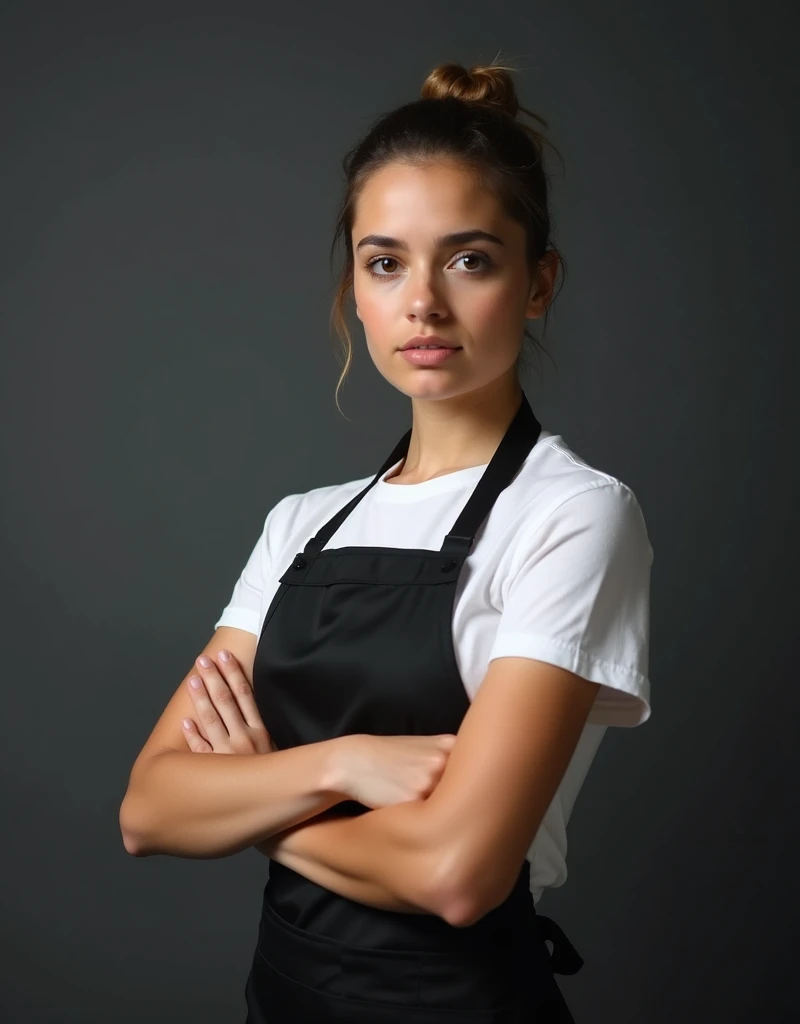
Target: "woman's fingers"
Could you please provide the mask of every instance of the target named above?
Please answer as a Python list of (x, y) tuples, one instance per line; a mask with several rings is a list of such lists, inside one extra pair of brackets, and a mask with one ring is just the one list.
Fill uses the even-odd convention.
[(252, 729), (263, 729), (264, 727), (255, 699), (252, 687), (244, 673), (237, 659), (229, 652), (221, 649), (217, 656), (221, 672), (225, 679), (239, 706), (245, 723)]
[(194, 722), (190, 719), (183, 719), (184, 735), (191, 752), (214, 752), (211, 746), (200, 734)]
[[(264, 753), (273, 750), (272, 741), (261, 719), (251, 686), (238, 661), (229, 651), (218, 651), (218, 664), (208, 655), (199, 656), (196, 663), (198, 675), (189, 680), (198, 731), (214, 752), (235, 753)], [(192, 686), (192, 679), (200, 681), (200, 686)], [(227, 659), (219, 656), (227, 653)]]
[(252, 686), (234, 655), (224, 649), (217, 654), (221, 671), (241, 710), (243, 723), (241, 735), (237, 734), (236, 738), (242, 752), (268, 753), (276, 749), (261, 717), (255, 698)]
[(196, 662), (197, 672), (191, 676), (188, 682), (190, 692), (196, 713), (194, 718), (216, 752), (229, 746), (231, 735), (241, 731), (243, 727), (243, 721), (237, 702), (211, 658), (203, 654)]

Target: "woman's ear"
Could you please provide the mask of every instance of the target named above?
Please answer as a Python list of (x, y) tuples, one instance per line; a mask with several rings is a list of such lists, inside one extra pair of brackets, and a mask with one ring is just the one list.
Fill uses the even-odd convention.
[(531, 291), (528, 299), (526, 311), (526, 318), (535, 319), (544, 315), (552, 298), (559, 261), (557, 254), (550, 253), (541, 260), (536, 274), (532, 280)]
[(525, 319), (537, 319), (543, 316), (546, 310), (549, 296), (549, 291), (547, 287), (543, 288), (541, 279), (534, 282), (526, 307)]

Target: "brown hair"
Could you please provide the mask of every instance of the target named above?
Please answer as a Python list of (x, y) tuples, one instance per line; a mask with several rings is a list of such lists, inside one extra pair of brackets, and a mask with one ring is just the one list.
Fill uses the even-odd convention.
[[(564, 276), (567, 270), (560, 252), (551, 241), (552, 218), (548, 207), (549, 179), (542, 164), (544, 143), (561, 155), (539, 130), (516, 119), (521, 111), (547, 128), (547, 121), (520, 105), (509, 65), (477, 65), (468, 70), (456, 63), (442, 63), (428, 74), (421, 89), (421, 98), (381, 115), (342, 160), (346, 181), (330, 253), (332, 262), (337, 243), (344, 242), (345, 259), (329, 319), (342, 344), (344, 366), (336, 388), (336, 397), (351, 364), (353, 347), (344, 312), (345, 303), (353, 285), (354, 263), (351, 234), (357, 203), (369, 176), (390, 162), (423, 163), (441, 159), (455, 159), (474, 170), (482, 186), (495, 192), (509, 216), (524, 226), (527, 238), (526, 257), (531, 273), (546, 254), (559, 260)], [(526, 331), (525, 335), (553, 361), (543, 344)], [(516, 365), (526, 362), (521, 351)], [(544, 316), (546, 331), (548, 308)]]

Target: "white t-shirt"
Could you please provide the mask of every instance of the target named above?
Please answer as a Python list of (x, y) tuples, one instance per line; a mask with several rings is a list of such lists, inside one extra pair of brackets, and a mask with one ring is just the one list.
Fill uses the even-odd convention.
[[(531, 890), (537, 903), (545, 887), (558, 887), (566, 881), (567, 824), (577, 795), (608, 725), (634, 728), (650, 718), (648, 665), (650, 574), (653, 552), (638, 501), (629, 487), (616, 478), (587, 464), (568, 447), (562, 437), (544, 428), (511, 484), (501, 492), (479, 531), (458, 579), (452, 622), (454, 646), (461, 677), (471, 700), (494, 657), (523, 656), (555, 664), (601, 685), (578, 745), (527, 854), (531, 862)], [(385, 482), (403, 460), (399, 460), (360, 501), (324, 547), (377, 546), (439, 549), (487, 465), (466, 468), (413, 485)], [(295, 556), (327, 520), (373, 479), (374, 471), (366, 477), (283, 497), (267, 514), (263, 529), (215, 627), (229, 625), (259, 634), (279, 580)]]

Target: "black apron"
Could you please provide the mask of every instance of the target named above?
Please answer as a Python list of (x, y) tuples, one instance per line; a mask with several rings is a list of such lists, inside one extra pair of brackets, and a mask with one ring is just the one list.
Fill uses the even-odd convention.
[[(371, 482), (323, 525), (285, 571), (265, 617), (254, 661), (253, 690), (262, 718), (278, 750), (350, 734), (413, 735), (457, 734), (470, 702), (457, 666), (452, 635), (452, 615), (458, 577), (476, 534), (503, 489), (510, 484), (542, 430), (523, 393), (521, 405), (469, 499), (439, 550), (351, 546), (321, 550), (346, 517), (376, 482), (407, 453), (411, 430), (404, 435)], [(510, 897), (469, 927), (455, 927), (437, 915), (394, 912), (349, 900), (272, 860), (264, 892), (257, 944), (246, 986), (247, 1024), (324, 1024), (335, 1021), (353, 1024), (504, 1024), (573, 1021), (553, 974), (576, 974), (584, 962), (555, 921), (536, 913), (529, 883), (530, 861), (524, 859)], [(350, 799), (334, 806), (334, 813), (361, 814), (371, 808)], [(553, 941), (552, 955), (544, 940)]]

